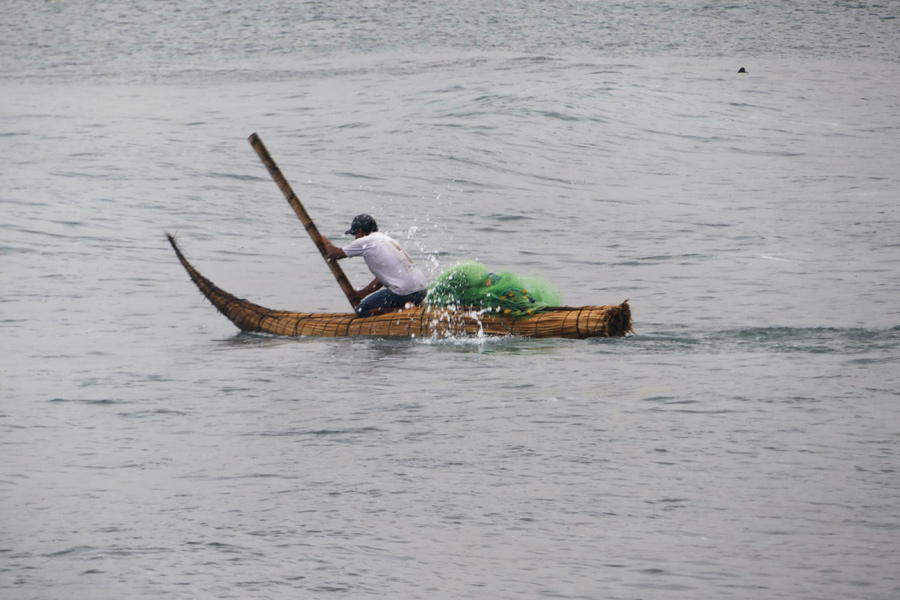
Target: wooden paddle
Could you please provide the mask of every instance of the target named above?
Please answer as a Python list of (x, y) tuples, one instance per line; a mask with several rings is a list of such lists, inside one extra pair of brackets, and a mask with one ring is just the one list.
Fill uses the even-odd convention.
[(359, 302), (356, 296), (355, 291), (337, 261), (328, 258), (322, 237), (314, 223), (267, 150), (258, 135), (254, 133), (249, 138), (249, 142), (253, 147), (301, 221), (334, 275), (338, 283), (350, 302), (351, 306), (355, 309)]

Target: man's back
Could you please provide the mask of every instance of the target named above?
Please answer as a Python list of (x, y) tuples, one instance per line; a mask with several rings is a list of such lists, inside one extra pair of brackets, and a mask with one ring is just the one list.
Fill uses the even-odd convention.
[(376, 231), (366, 236), (355, 240), (342, 249), (347, 257), (362, 256), (375, 277), (395, 294), (402, 296), (426, 289), (427, 283), (424, 275), (397, 241), (380, 232)]

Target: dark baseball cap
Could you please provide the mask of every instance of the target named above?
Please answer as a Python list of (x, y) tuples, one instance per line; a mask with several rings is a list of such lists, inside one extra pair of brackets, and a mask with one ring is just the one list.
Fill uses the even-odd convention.
[(377, 224), (373, 217), (367, 214), (359, 214), (353, 218), (350, 228), (344, 233), (350, 235), (355, 235), (357, 231), (362, 231), (368, 235), (373, 232), (378, 230)]

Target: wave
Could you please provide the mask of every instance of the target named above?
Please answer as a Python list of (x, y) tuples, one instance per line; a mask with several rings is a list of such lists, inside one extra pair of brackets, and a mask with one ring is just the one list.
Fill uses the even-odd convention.
[(712, 353), (742, 351), (749, 352), (824, 354), (842, 354), (896, 353), (900, 347), (900, 326), (883, 329), (814, 327), (810, 328), (778, 327), (757, 327), (720, 330), (695, 334), (675, 332), (653, 331), (628, 338), (630, 343), (641, 349), (662, 352), (683, 352)]

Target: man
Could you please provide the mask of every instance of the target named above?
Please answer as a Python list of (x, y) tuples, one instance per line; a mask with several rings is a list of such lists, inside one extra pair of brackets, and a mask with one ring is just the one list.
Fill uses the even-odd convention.
[(374, 280), (363, 289), (355, 291), (354, 299), (363, 299), (355, 309), (360, 318), (388, 312), (390, 309), (403, 307), (408, 303), (419, 306), (427, 294), (427, 285), (425, 277), (408, 255), (396, 241), (379, 231), (374, 218), (367, 214), (360, 214), (354, 218), (346, 234), (354, 235), (356, 239), (344, 248), (335, 247), (326, 237), (322, 236), (328, 258), (337, 260), (348, 257), (363, 256), (368, 267), (375, 276)]

